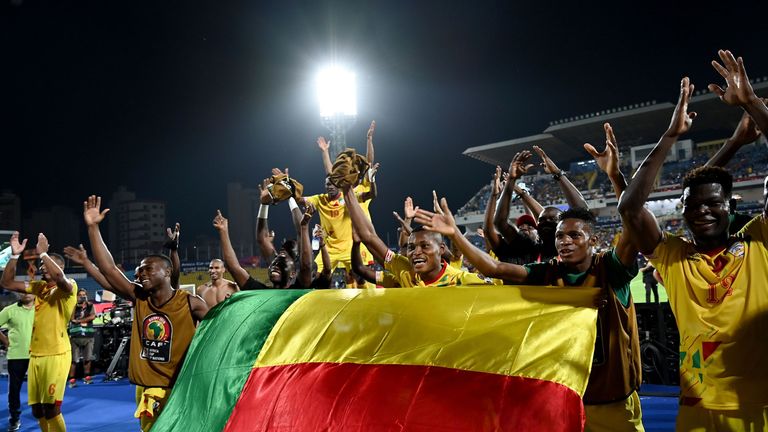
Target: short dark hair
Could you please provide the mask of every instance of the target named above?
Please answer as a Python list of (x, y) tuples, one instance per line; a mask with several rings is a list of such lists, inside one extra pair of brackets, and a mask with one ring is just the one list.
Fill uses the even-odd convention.
[(62, 268), (66, 263), (66, 262), (65, 258), (61, 255), (57, 253), (50, 253), (48, 254), (51, 258), (55, 258), (62, 264)]
[(731, 174), (723, 168), (714, 166), (704, 166), (702, 167), (698, 167), (688, 172), (684, 177), (682, 183), (682, 187), (683, 189), (706, 184), (720, 184), (726, 198), (730, 198), (733, 184), (733, 179)]
[(299, 260), (299, 246), (297, 241), (293, 239), (289, 239), (284, 242), (281, 247), (292, 260), (296, 262)]
[(151, 255), (147, 255), (144, 259), (158, 259), (163, 261), (165, 265), (169, 268), (172, 268), (173, 266), (171, 259), (167, 256), (163, 254), (149, 254)]
[(410, 234), (414, 234), (418, 232), (424, 232), (433, 235), (439, 243), (441, 243), (445, 244), (445, 240), (443, 238), (442, 234), (439, 233), (434, 231), (431, 231), (427, 229), (423, 226), (417, 226), (419, 227), (415, 227)]
[(558, 216), (558, 221), (561, 222), (567, 219), (578, 219), (584, 221), (589, 227), (592, 232), (594, 232), (596, 222), (596, 218), (589, 209), (582, 207), (573, 207), (561, 212)]

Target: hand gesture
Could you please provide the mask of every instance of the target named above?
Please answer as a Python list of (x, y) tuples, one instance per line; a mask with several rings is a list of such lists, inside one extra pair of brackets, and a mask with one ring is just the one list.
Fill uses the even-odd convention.
[(422, 209), (418, 209), (415, 220), (427, 230), (437, 232), (446, 236), (451, 236), (459, 231), (458, 227), (456, 226), (454, 218), (448, 206), (445, 197), (440, 200), (441, 213), (435, 213)]
[(670, 125), (665, 135), (666, 136), (672, 138), (676, 138), (689, 130), (693, 121), (697, 114), (693, 112), (688, 113), (688, 104), (691, 96), (694, 90), (694, 85), (690, 83), (689, 77), (684, 77), (681, 82), (679, 99), (673, 113)]
[(496, 168), (491, 181), (491, 196), (497, 196), (501, 193), (502, 187), (501, 183), (502, 171), (500, 166), (496, 166)]
[(289, 176), (289, 172), (288, 168), (285, 168), (285, 172), (282, 171), (278, 168), (272, 168), (272, 170), (271, 171), (273, 176), (277, 176), (285, 174), (287, 176)]
[(440, 203), (438, 202), (438, 198), (435, 190), (432, 191), (433, 199), (433, 206), (434, 212), (439, 214), (443, 214), (443, 212), (441, 208), (440, 207)]
[(729, 105), (736, 105), (743, 106), (754, 102), (758, 99), (747, 76), (742, 57), (736, 59), (729, 50), (719, 50), (718, 54), (723, 63), (723, 66), (714, 59), (711, 63), (715, 69), (726, 81), (727, 86), (725, 90), (715, 84), (709, 84), (708, 89), (719, 96), (722, 101)]
[(411, 220), (415, 217), (416, 213), (416, 211), (414, 207), (413, 201), (411, 197), (407, 197), (404, 202), (404, 218), (407, 220)]
[(373, 139), (374, 132), (375, 130), (376, 124), (375, 120), (373, 121), (372, 121), (367, 132), (367, 140), (370, 141)]
[(12, 235), (10, 239), (11, 250), (13, 255), (19, 255), (26, 249), (27, 239), (24, 239), (20, 244), (19, 239), (19, 232), (15, 231)]
[(180, 237), (180, 225), (177, 221), (173, 230), (171, 228), (167, 228), (166, 231), (167, 238), (164, 247), (172, 251), (178, 250)]
[(86, 250), (82, 244), (77, 248), (70, 246), (66, 246), (63, 251), (65, 256), (70, 260), (75, 263), (80, 265), (84, 265), (88, 259)]
[(102, 211), (100, 211), (101, 203), (101, 196), (90, 195), (83, 203), (84, 213), (84, 219), (87, 226), (93, 226), (97, 225), (104, 219), (106, 215), (109, 211), (109, 209), (105, 209)]
[[(393, 215), (399, 223), (401, 225), (401, 229), (408, 235), (410, 235), (412, 231), (410, 227), (409, 226), (409, 222), (407, 222), (395, 211), (393, 211)], [(414, 213), (415, 215), (415, 210)]]
[(222, 215), (220, 210), (217, 210), (217, 213), (213, 220), (213, 224), (214, 228), (220, 232), (227, 232), (228, 230), (228, 220)]
[(326, 235), (325, 231), (320, 224), (315, 224), (312, 235), (315, 238), (319, 239), (321, 247), (324, 243)]
[(264, 179), (259, 186), (260, 192), (260, 204), (269, 205), (273, 203), (273, 199), (269, 192), (268, 187), (271, 179)]
[(306, 204), (304, 213), (302, 219), (300, 223), (301, 226), (307, 226), (312, 218), (316, 210), (315, 208), (311, 203), (307, 201)]
[(598, 152), (595, 147), (588, 143), (583, 145), (584, 149), (594, 158), (599, 168), (609, 176), (620, 175), (619, 166), (619, 153), (616, 139), (611, 126), (609, 123), (605, 123), (604, 126), (606, 137), (606, 147), (602, 152)]
[(527, 163), (532, 156), (531, 152), (527, 150), (523, 150), (523, 151), (516, 153), (511, 162), (509, 167), (508, 176), (512, 182), (528, 172), (528, 170), (534, 166), (533, 164), (529, 164)]
[(375, 163), (369, 168), (368, 173), (369, 178), (371, 179), (375, 176), (377, 172), (380, 167), (380, 163), (376, 162), (378, 163)]
[(317, 141), (318, 146), (322, 152), (328, 152), (329, 150), (329, 143), (324, 137), (320, 136), (321, 137), (318, 137), (316, 143)]
[(740, 146), (748, 144), (758, 139), (761, 133), (761, 131), (757, 128), (756, 124), (752, 118), (748, 113), (744, 112), (730, 140), (734, 145)]
[(547, 155), (541, 147), (537, 146), (533, 146), (534, 150), (542, 160), (541, 166), (543, 167), (545, 172), (549, 174), (561, 174), (561, 170), (557, 166)]
[(44, 234), (43, 233), (39, 233), (36, 247), (36, 251), (38, 255), (43, 253), (47, 253), (49, 249), (50, 246), (48, 240)]

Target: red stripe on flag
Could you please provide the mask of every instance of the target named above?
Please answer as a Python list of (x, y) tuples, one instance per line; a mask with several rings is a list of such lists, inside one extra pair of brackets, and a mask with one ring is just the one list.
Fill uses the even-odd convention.
[(255, 368), (249, 377), (238, 402), (225, 428), (225, 432), (270, 431), (314, 432), (319, 431), (398, 431), (402, 430), (443, 431), (577, 431), (583, 430), (584, 414), (582, 402), (577, 393), (563, 385), (543, 380), (427, 366), (342, 363), (306, 363)]

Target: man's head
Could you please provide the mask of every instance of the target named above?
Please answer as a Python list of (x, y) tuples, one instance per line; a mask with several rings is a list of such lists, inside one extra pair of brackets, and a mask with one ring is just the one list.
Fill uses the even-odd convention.
[(559, 215), (561, 214), (561, 210), (556, 207), (549, 206), (544, 208), (544, 209), (540, 214), (538, 218), (537, 231), (539, 236), (549, 239), (553, 239), (554, 238), (559, 219)]
[(728, 237), (729, 217), (729, 201), (731, 197), (732, 185), (732, 176), (725, 170), (719, 167), (704, 166), (690, 171), (683, 179), (683, 194), (681, 199), (683, 206), (683, 216), (696, 244), (702, 243), (706, 244), (714, 241), (723, 240)]
[[(59, 267), (59, 268), (63, 270), (65, 266), (64, 258), (60, 255), (55, 253), (50, 253), (49, 256)], [(40, 267), (40, 271), (44, 280), (50, 282), (52, 281), (52, 277), (49, 271), (46, 266), (44, 259)]]
[(326, 176), (325, 181), (325, 187), (328, 198), (333, 199), (337, 198), (339, 196), (340, 192), (338, 188), (334, 185), (331, 182), (330, 178)]
[(87, 293), (84, 289), (80, 289), (77, 293), (77, 301), (79, 304), (83, 304), (87, 302), (88, 298)]
[(598, 238), (595, 234), (595, 218), (590, 211), (584, 208), (575, 207), (561, 212), (558, 218), (559, 220), (555, 234), (555, 243), (558, 254), (562, 262), (571, 268), (592, 260), (593, 248), (597, 243)]
[(428, 274), (442, 267), (442, 257), (447, 249), (441, 234), (425, 230), (423, 227), (418, 227), (410, 234), (406, 248), (407, 256), (415, 273), (420, 274)]
[(213, 282), (223, 278), (223, 276), (226, 270), (224, 263), (221, 259), (213, 259), (209, 264), (208, 272), (210, 277)]
[(35, 299), (35, 295), (31, 293), (25, 293), (20, 296), (20, 300), (19, 301), (24, 305), (29, 305), (33, 303)]
[(516, 225), (521, 233), (534, 242), (538, 242), (539, 238), (537, 228), (537, 224), (535, 220), (532, 216), (528, 214), (524, 214), (517, 218)]
[(170, 281), (170, 277), (172, 270), (172, 264), (169, 258), (164, 255), (156, 254), (158, 255), (150, 255), (143, 259), (137, 269), (138, 282), (142, 285), (145, 291), (150, 292), (171, 288)]
[(282, 244), (281, 248), (278, 252), (278, 254), (287, 254), (294, 262), (298, 261), (299, 257), (299, 245), (297, 241), (293, 239), (289, 239)]
[(269, 279), (275, 288), (285, 288), (291, 285), (295, 279), (296, 275), (296, 270), (295, 261), (288, 255), (284, 253), (280, 253), (274, 258), (269, 267)]

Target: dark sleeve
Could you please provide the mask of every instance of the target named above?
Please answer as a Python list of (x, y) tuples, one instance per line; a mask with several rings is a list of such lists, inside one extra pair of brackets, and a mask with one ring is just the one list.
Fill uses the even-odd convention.
[(628, 267), (623, 264), (615, 253), (615, 249), (612, 249), (605, 253), (603, 257), (606, 261), (608, 278), (610, 284), (623, 306), (627, 307), (629, 303), (629, 299), (631, 295), (630, 283), (638, 273), (638, 263), (635, 259), (632, 266)]
[(95, 309), (93, 304), (89, 302), (87, 311), (85, 315), (86, 316), (88, 316), (92, 314), (95, 314)]
[(249, 278), (241, 288), (242, 291), (256, 290), (265, 289), (270, 289), (269, 287), (253, 278), (252, 276), (249, 276)]
[(528, 272), (528, 276), (526, 279), (525, 284), (530, 285), (544, 285), (545, 281), (545, 276), (548, 263), (532, 263), (526, 264), (524, 266)]

